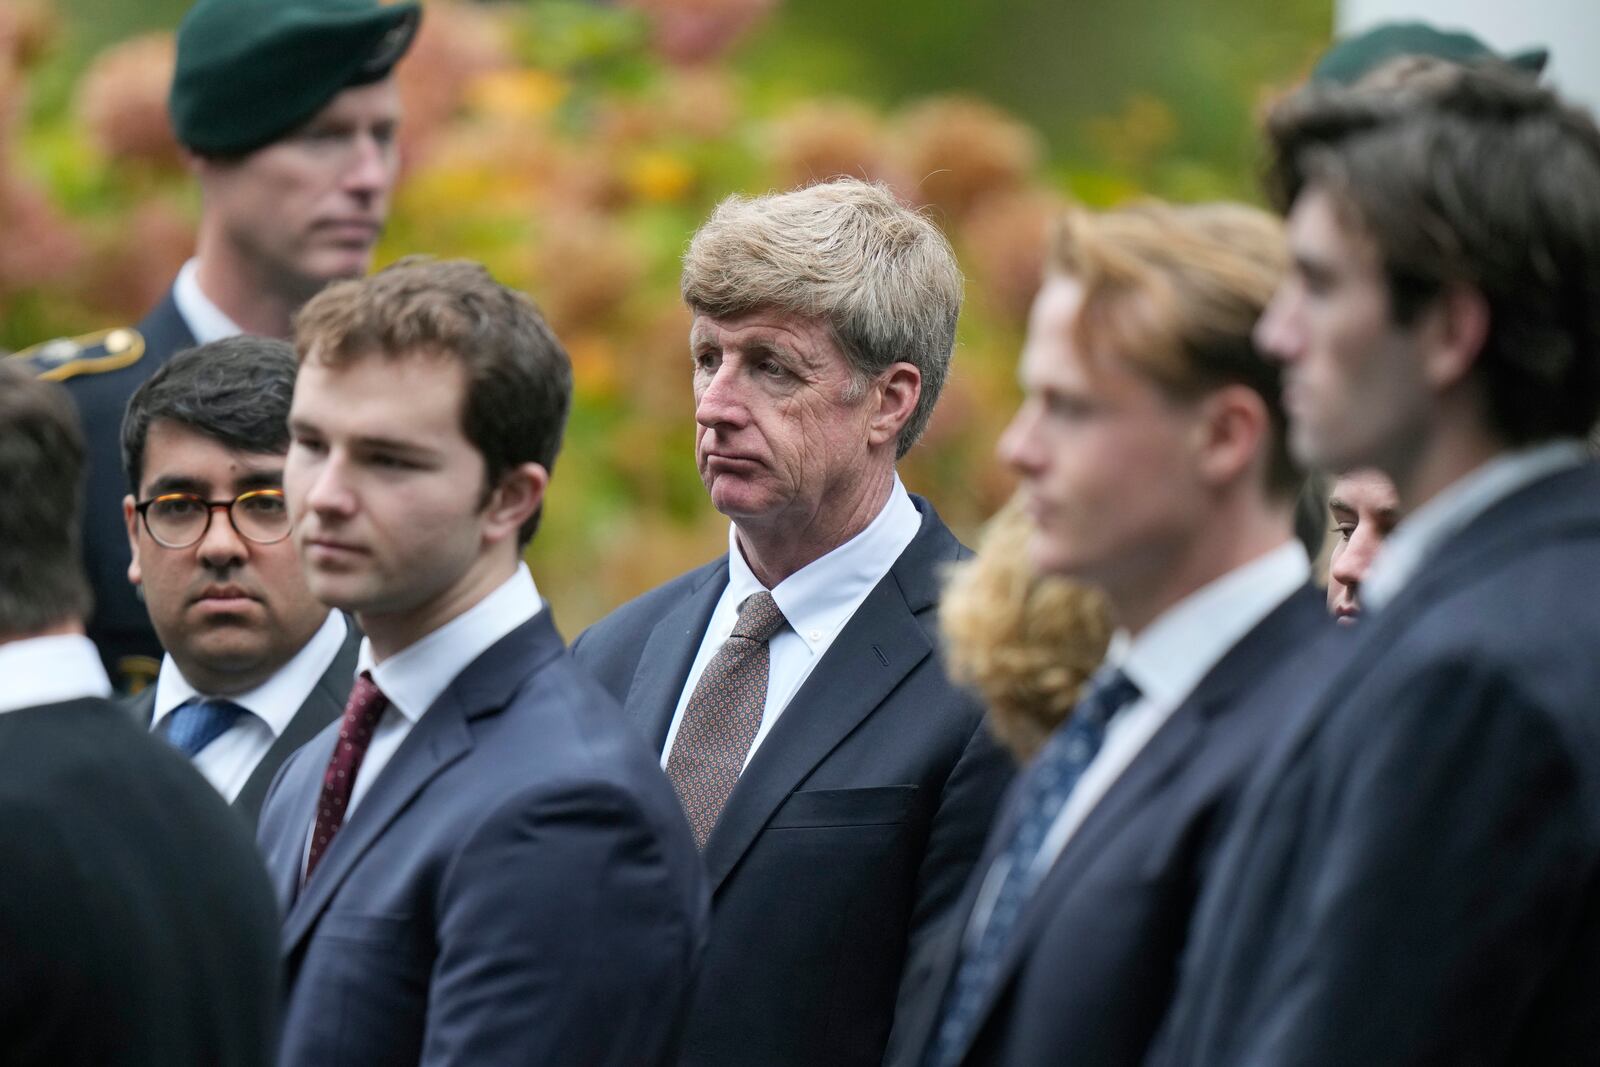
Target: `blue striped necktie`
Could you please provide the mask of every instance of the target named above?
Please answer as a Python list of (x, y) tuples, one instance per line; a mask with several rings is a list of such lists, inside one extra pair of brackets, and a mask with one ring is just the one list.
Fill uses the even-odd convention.
[(168, 741), (192, 759), (209, 744), (233, 726), (245, 709), (227, 700), (216, 698), (195, 698), (176, 708), (167, 718), (165, 736)]
[(1024, 773), (1017, 790), (1012, 834), (990, 869), (1002, 872), (987, 919), (974, 943), (966, 946), (944, 1000), (924, 1067), (948, 1067), (959, 1062), (979, 1020), (979, 1013), (996, 979), (1015, 924), (1038, 880), (1034, 867), (1046, 837), (1072, 791), (1102, 745), (1108, 722), (1118, 711), (1138, 698), (1139, 690), (1120, 669), (1106, 669), (1097, 674), (1067, 721), (1052, 734), (1044, 749)]

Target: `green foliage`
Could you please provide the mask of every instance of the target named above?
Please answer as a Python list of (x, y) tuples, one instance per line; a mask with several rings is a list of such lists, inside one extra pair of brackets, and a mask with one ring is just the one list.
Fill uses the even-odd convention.
[[(565, 0), (509, 5), (429, 3), (417, 47), (399, 70), (407, 97), (406, 169), (379, 262), (414, 252), (474, 258), (539, 301), (574, 358), (576, 402), (532, 561), (569, 634), (621, 601), (724, 549), (728, 526), (708, 506), (694, 467), (685, 313), (676, 293), (682, 247), (713, 204), (730, 192), (759, 193), (842, 172), (878, 178), (927, 208), (951, 237), (969, 281), (954, 369), (929, 433), (901, 466), (907, 485), (932, 497), (957, 530), (970, 533), (1010, 492), (1010, 479), (992, 462), (993, 443), (1016, 405), (1015, 356), (1042, 255), (1044, 224), (1067, 198), (1104, 206), (1144, 192), (1186, 199), (1253, 196), (1251, 110), (1265, 86), (1291, 80), (1324, 39), (1331, 0), (1127, 1), (1114, 7), (1089, 0), (926, 0), (915, 7), (870, 0), (806, 0), (780, 9), (736, 52), (732, 48), (766, 0), (639, 0), (617, 6)], [(104, 47), (134, 33), (175, 26), (185, 0), (57, 0), (62, 32), (21, 79), (29, 98), (0, 145), (0, 215), (29, 235), (22, 260), (0, 259), (0, 349), (133, 320), (158, 294), (188, 251), (198, 204), (172, 145), (162, 142), (162, 90), (143, 51), (114, 63)]]

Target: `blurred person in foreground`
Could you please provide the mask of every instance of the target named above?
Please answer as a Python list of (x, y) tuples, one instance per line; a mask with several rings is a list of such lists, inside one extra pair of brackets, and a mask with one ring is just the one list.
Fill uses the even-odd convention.
[(177, 355), (133, 393), (122, 431), (128, 489), (122, 506), (133, 559), (128, 577), (140, 588), (166, 651), (156, 683), (129, 701), (137, 720), (178, 747), (253, 827), (270, 782), (285, 759), (341, 713), (353, 682), (360, 633), (311, 595), (293, 543), (282, 479), (289, 442), (288, 418), (296, 373), (295, 349), (285, 341), (244, 335), (223, 339)]
[(987, 726), (1023, 764), (1032, 759), (1076, 703), (1082, 687), (1103, 659), (1113, 627), (1103, 595), (1094, 589), (1035, 569), (1027, 549), (1034, 527), (1025, 510), (1025, 496), (1017, 494), (993, 516), (983, 530), (973, 558), (950, 567), (941, 604), (940, 622), (950, 677), (977, 691), (984, 701)]
[(298, 368), (283, 481), (310, 590), (322, 602), (354, 614), (363, 632), (356, 682), (343, 716), (288, 759), (267, 797), (258, 836), (286, 916), (281, 943), (289, 982), (281, 1067), (403, 1067), (410, 1064), (531, 1064), (636, 1067), (671, 1064), (705, 931), (705, 877), (673, 790), (612, 699), (572, 661), (521, 555), (535, 532), (570, 405), (572, 377), (568, 357), (528, 297), (499, 285), (476, 263), (409, 259), (365, 280), (338, 283), (312, 299), (297, 319)]
[(82, 551), (95, 600), (87, 628), (119, 690), (133, 692), (155, 681), (163, 650), (148, 614), (126, 577), (131, 559), (121, 504), (123, 495), (120, 430), (128, 398), (172, 356), (183, 349), (242, 333), (288, 339), (294, 312), (329, 281), (365, 274), (385, 220), (398, 167), (396, 135), (401, 105), (391, 69), (411, 43), (421, 12), (417, 3), (380, 4), (377, 0), (197, 0), (178, 28), (176, 66), (167, 110), (199, 189), (201, 206), (196, 249), (165, 297), (138, 325), (40, 345), (17, 356), (41, 376), (66, 383), (82, 416), (89, 448)]
[(1137, 1063), (1156, 1031), (1174, 988), (1191, 909), (1245, 782), (1274, 727), (1287, 690), (1300, 683), (1294, 656), (1331, 628), (1293, 520), (1302, 478), (1288, 457), (1277, 370), (1257, 355), (1250, 332), (1286, 266), (1282, 225), (1265, 213), (1233, 203), (1187, 206), (1144, 203), (1101, 214), (1073, 210), (1052, 239), (1048, 271), (1032, 311), (1020, 368), (1025, 401), (1000, 441), (999, 455), (1018, 472), (1034, 531), (1026, 546), (1034, 568), (1100, 589), (1119, 629), (1073, 711), (1023, 772), (926, 975), (918, 1011), (897, 1021), (895, 1064), (948, 1067), (958, 1064)]
[(882, 1061), (904, 965), (954, 905), (1013, 767), (982, 725), (981, 707), (947, 678), (939, 657), (937, 623), (941, 568), (967, 554), (928, 502), (906, 492), (895, 467), (927, 425), (951, 361), (962, 283), (950, 247), (934, 225), (875, 184), (842, 179), (782, 194), (725, 200), (697, 232), (685, 257), (681, 291), (694, 316), (690, 336), (697, 464), (713, 507), (729, 518), (729, 553), (617, 609), (578, 638), (574, 655), (619, 699), (662, 762), (683, 803), (710, 872), (713, 900), (711, 940), (687, 1024), (683, 1065), (876, 1067)]
[(60, 386), (35, 380), (18, 367), (0, 366), (0, 604), (0, 894), (0, 1062), (19, 1067), (144, 1067), (153, 1064), (259, 1067), (270, 1062), (278, 991), (276, 913), (265, 875), (246, 829), (181, 756), (134, 725), (108, 698), (111, 685), (81, 625), (89, 597), (76, 547), (85, 445), (69, 399)]
[(1600, 783), (1600, 604), (1591, 587), (1600, 566), (1600, 475), (1583, 442), (1600, 409), (1600, 140), (1592, 118), (1521, 75), (1413, 59), (1352, 89), (1311, 86), (1282, 101), (1267, 118), (1273, 197), (1288, 213), (1294, 266), (1257, 330), (1262, 347), (1283, 363), (1294, 453), (1304, 462), (1329, 470), (1378, 469), (1392, 481), (1403, 517), (1361, 586), (1364, 616), (1335, 670), (1285, 713), (1284, 739), (1264, 761), (1199, 908), (1178, 1000), (1155, 1063), (1242, 1066), (1273, 1064), (1593, 1064), (1600, 1037)]

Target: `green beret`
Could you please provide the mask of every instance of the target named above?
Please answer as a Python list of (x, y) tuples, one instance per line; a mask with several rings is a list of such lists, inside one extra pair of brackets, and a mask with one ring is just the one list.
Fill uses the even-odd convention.
[(1351, 85), (1372, 70), (1397, 57), (1411, 55), (1430, 57), (1465, 65), (1487, 60), (1501, 61), (1537, 77), (1542, 71), (1548, 59), (1548, 50), (1539, 48), (1505, 56), (1498, 54), (1476, 37), (1464, 32), (1441, 31), (1423, 22), (1381, 24), (1367, 31), (1339, 40), (1323, 55), (1310, 74), (1313, 82)]
[(308, 121), (342, 90), (382, 79), (408, 48), (421, 15), (416, 2), (383, 5), (374, 0), (198, 0), (183, 19), (177, 34), (177, 57), (168, 110), (178, 141), (200, 155), (238, 156), (274, 141)]

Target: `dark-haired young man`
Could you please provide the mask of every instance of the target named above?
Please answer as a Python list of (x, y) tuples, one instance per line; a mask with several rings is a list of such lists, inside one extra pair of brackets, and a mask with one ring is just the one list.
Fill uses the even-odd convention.
[(153, 682), (162, 652), (150, 618), (124, 578), (130, 562), (122, 517), (118, 428), (131, 393), (171, 356), (187, 348), (241, 333), (288, 339), (295, 310), (330, 281), (365, 274), (384, 223), (398, 169), (399, 94), (391, 71), (411, 43), (422, 10), (413, 0), (196, 0), (178, 28), (176, 65), (168, 103), (169, 118), (200, 191), (201, 210), (194, 258), (183, 267), (165, 297), (135, 326), (44, 344), (19, 356), (41, 376), (66, 383), (81, 413), (90, 450), (82, 548), (96, 603), (87, 627), (119, 689), (132, 693)]
[(1305, 463), (1329, 470), (1376, 468), (1392, 480), (1404, 516), (1363, 584), (1364, 623), (1345, 632), (1345, 660), (1287, 716), (1281, 744), (1265, 758), (1197, 913), (1185, 973), (1158, 1063), (1214, 1065), (1592, 1065), (1600, 1040), (1600, 604), (1600, 475), (1583, 442), (1600, 408), (1600, 134), (1591, 118), (1522, 76), (1415, 60), (1381, 89), (1310, 88), (1280, 104), (1268, 121), (1277, 195), (1289, 214), (1294, 269), (1260, 323), (1258, 340), (1284, 364), (1292, 447)]
[(288, 342), (244, 335), (201, 346), (174, 357), (133, 394), (122, 428), (123, 454), (130, 490), (122, 505), (132, 559), (128, 577), (139, 587), (166, 652), (155, 685), (131, 700), (138, 719), (179, 747), (227, 800), (253, 823), (273, 776), (286, 757), (340, 715), (353, 682), (359, 636), (343, 617), (312, 597), (292, 542), (282, 483), (297, 362)]
[(707, 921), (704, 874), (687, 825), (665, 776), (606, 692), (572, 662), (520, 554), (535, 530), (570, 403), (571, 370), (565, 353), (526, 297), (497, 285), (476, 263), (405, 261), (363, 282), (340, 282), (309, 302), (296, 324), (301, 365), (293, 403), (286, 485), (310, 588), (322, 601), (355, 614), (364, 632), (358, 679), (343, 718), (289, 759), (266, 802), (259, 837), (286, 914), (282, 943), (290, 983), (282, 1067), (526, 1064), (644, 1067), (671, 1064)]
[(178, 755), (140, 730), (107, 697), (111, 686), (82, 624), (89, 594), (75, 545), (85, 448), (69, 398), (61, 388), (0, 364), (0, 661), (0, 956), (0, 1061), (12, 1067), (146, 1067), (154, 1064), (265, 1067), (271, 1061), (277, 987), (275, 906), (247, 830)]

